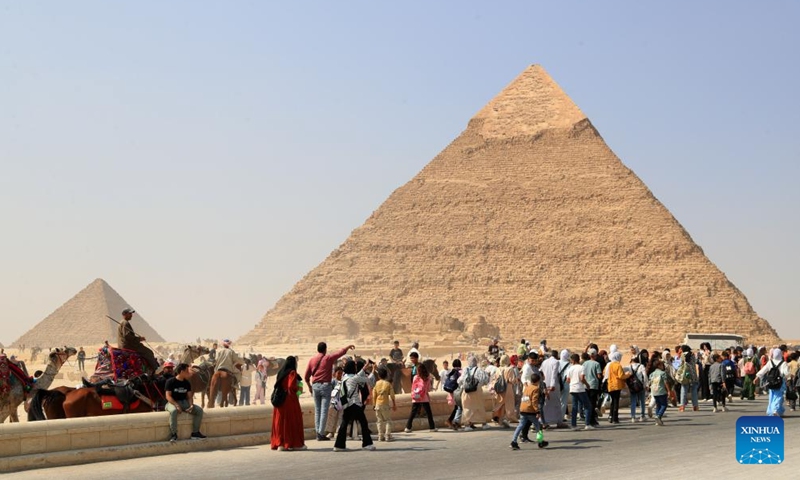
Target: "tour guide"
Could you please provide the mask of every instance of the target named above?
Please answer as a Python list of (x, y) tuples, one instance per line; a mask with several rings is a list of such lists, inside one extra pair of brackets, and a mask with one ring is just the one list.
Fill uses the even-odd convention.
[(156, 373), (160, 367), (152, 351), (141, 343), (147, 339), (135, 333), (130, 321), (135, 310), (131, 308), (127, 308), (122, 311), (123, 320), (119, 323), (118, 332), (118, 348), (136, 351), (147, 363), (151, 369), (151, 373)]
[(170, 416), (169, 424), (170, 428), (170, 442), (175, 442), (178, 438), (177, 418), (179, 413), (187, 413), (193, 416), (193, 423), (191, 437), (193, 439), (200, 439), (207, 438), (199, 431), (203, 416), (203, 411), (201, 407), (193, 404), (193, 393), (191, 389), (191, 383), (188, 379), (188, 364), (182, 363), (176, 367), (176, 376), (168, 379), (165, 386), (167, 403), (166, 408)]

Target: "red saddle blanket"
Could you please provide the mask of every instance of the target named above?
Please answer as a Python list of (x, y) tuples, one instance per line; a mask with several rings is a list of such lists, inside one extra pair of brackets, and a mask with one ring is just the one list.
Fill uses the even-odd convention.
[(20, 383), (26, 387), (30, 387), (32, 380), (18, 367), (9, 361), (9, 359), (5, 356), (0, 356), (0, 397), (5, 397), (10, 391), (12, 386), (11, 381), (12, 375), (16, 377)]
[[(111, 410), (120, 411), (124, 410), (124, 406), (116, 396), (110, 395), (101, 395), (101, 402), (103, 410)], [(138, 407), (141, 401), (139, 398), (134, 401), (130, 403), (129, 410), (132, 410)]]
[(92, 383), (104, 379), (112, 379), (116, 381), (124, 379), (128, 379), (140, 376), (145, 372), (146, 367), (146, 363), (142, 357), (137, 352), (130, 350), (115, 348), (101, 349), (98, 353), (97, 362), (94, 374), (91, 379)]

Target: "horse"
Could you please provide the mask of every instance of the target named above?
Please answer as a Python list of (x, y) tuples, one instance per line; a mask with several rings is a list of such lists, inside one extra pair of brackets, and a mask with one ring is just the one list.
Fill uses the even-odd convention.
[(0, 423), (4, 422), (7, 417), (14, 421), (18, 421), (17, 414), (18, 406), (38, 390), (49, 387), (59, 370), (67, 361), (70, 356), (78, 354), (75, 348), (65, 346), (63, 349), (59, 348), (52, 349), (48, 357), (48, 363), (44, 372), (36, 382), (31, 384), (31, 391), (26, 397), (25, 386), (12, 374), (10, 378), (11, 387), (6, 397), (0, 401)]

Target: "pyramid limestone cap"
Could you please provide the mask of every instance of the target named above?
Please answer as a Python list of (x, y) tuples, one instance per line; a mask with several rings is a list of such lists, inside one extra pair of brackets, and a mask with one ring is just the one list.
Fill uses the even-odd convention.
[(532, 64), (518, 76), (472, 118), (480, 122), (479, 133), (485, 138), (504, 138), (535, 135), (549, 129), (567, 129), (588, 118), (548, 74), (542, 66)]

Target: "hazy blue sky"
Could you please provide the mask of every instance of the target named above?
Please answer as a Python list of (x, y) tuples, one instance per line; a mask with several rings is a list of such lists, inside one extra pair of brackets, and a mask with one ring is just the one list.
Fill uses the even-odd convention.
[(538, 2), (443, 1), (439, 2), (197, 2), (1, 2), (0, 14), (0, 342), (13, 341), (97, 277), (103, 277), (165, 337), (176, 342), (200, 337), (237, 337), (252, 328), (283, 293), (348, 237), (393, 190), (405, 183), (466, 127), (468, 119), (529, 64), (540, 62), (594, 123), (609, 145), (671, 211), (710, 257), (784, 337), (799, 338), (800, 207), (800, 95), (800, 2)]

